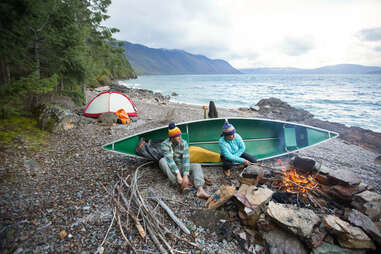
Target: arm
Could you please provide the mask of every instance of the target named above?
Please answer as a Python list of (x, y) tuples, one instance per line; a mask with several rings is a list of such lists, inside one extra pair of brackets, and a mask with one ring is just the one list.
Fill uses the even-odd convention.
[(161, 143), (161, 148), (163, 152), (164, 156), (166, 159), (168, 163), (168, 165), (172, 172), (177, 173), (175, 174), (179, 173), (179, 170), (175, 162), (174, 163), (173, 155), (173, 151), (171, 147), (169, 145), (164, 142)]
[(240, 135), (238, 134), (237, 133), (235, 137), (239, 150), (234, 154), (237, 156), (241, 156), (245, 150), (245, 145)]
[(225, 138), (221, 138), (219, 141), (219, 145), (222, 155), (228, 159), (228, 160), (239, 163), (243, 163), (245, 160), (242, 158), (231, 153), (229, 147), (230, 145), (223, 139)]

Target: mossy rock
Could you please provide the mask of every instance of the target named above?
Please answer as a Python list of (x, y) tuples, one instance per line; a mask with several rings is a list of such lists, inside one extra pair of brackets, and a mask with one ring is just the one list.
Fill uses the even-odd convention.
[(80, 120), (78, 115), (73, 114), (70, 110), (66, 109), (61, 106), (53, 104), (46, 104), (41, 107), (41, 112), (38, 117), (38, 120), (40, 128), (52, 132), (56, 132), (65, 131), (74, 127), (75, 127)]

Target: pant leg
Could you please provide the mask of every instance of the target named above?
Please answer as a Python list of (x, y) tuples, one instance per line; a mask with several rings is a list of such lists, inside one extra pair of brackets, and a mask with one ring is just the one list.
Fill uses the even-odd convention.
[(176, 175), (172, 172), (168, 165), (166, 158), (165, 159), (164, 157), (159, 160), (159, 166), (164, 174), (166, 175), (171, 183), (175, 185), (177, 183), (177, 179)]
[(204, 177), (201, 165), (197, 163), (191, 163), (190, 166), (190, 177), (192, 182), (196, 188), (197, 188), (204, 185)]
[(227, 170), (232, 168), (233, 166), (233, 162), (229, 160), (221, 154), (220, 156), (221, 158), (222, 163), (223, 161), (223, 170)]
[(257, 159), (253, 156), (249, 154), (244, 152), (240, 157), (241, 157), (253, 163), (257, 162)]

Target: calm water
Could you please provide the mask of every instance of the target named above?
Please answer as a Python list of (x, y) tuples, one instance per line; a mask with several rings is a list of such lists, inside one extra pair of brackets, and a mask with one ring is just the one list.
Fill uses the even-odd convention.
[(277, 97), (294, 107), (308, 110), (318, 119), (341, 123), (351, 126), (356, 126), (381, 132), (381, 75), (259, 75), (243, 74), (241, 75), (170, 75), (142, 76), (135, 80), (123, 81), (126, 86), (152, 90), (168, 96), (174, 91), (179, 95), (170, 100), (193, 104), (208, 105), (210, 100), (214, 101), (217, 107), (235, 108), (255, 105), (262, 98)]

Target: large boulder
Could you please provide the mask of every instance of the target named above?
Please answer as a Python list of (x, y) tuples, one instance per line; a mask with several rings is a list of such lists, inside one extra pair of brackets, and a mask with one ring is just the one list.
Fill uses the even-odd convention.
[(73, 113), (68, 109), (56, 104), (45, 104), (40, 107), (40, 112), (38, 118), (38, 122), (41, 129), (50, 131), (54, 133), (68, 130), (74, 127), (81, 122), (81, 117)]
[(109, 125), (116, 124), (118, 119), (118, 115), (112, 112), (108, 112), (101, 114), (98, 119), (98, 122), (102, 124)]
[(311, 113), (303, 109), (298, 109), (291, 107), (288, 103), (284, 102), (277, 98), (272, 97), (270, 98), (261, 100), (255, 105), (259, 107), (258, 112), (262, 115), (268, 118), (273, 119), (278, 119), (288, 121), (304, 121), (313, 117)]

